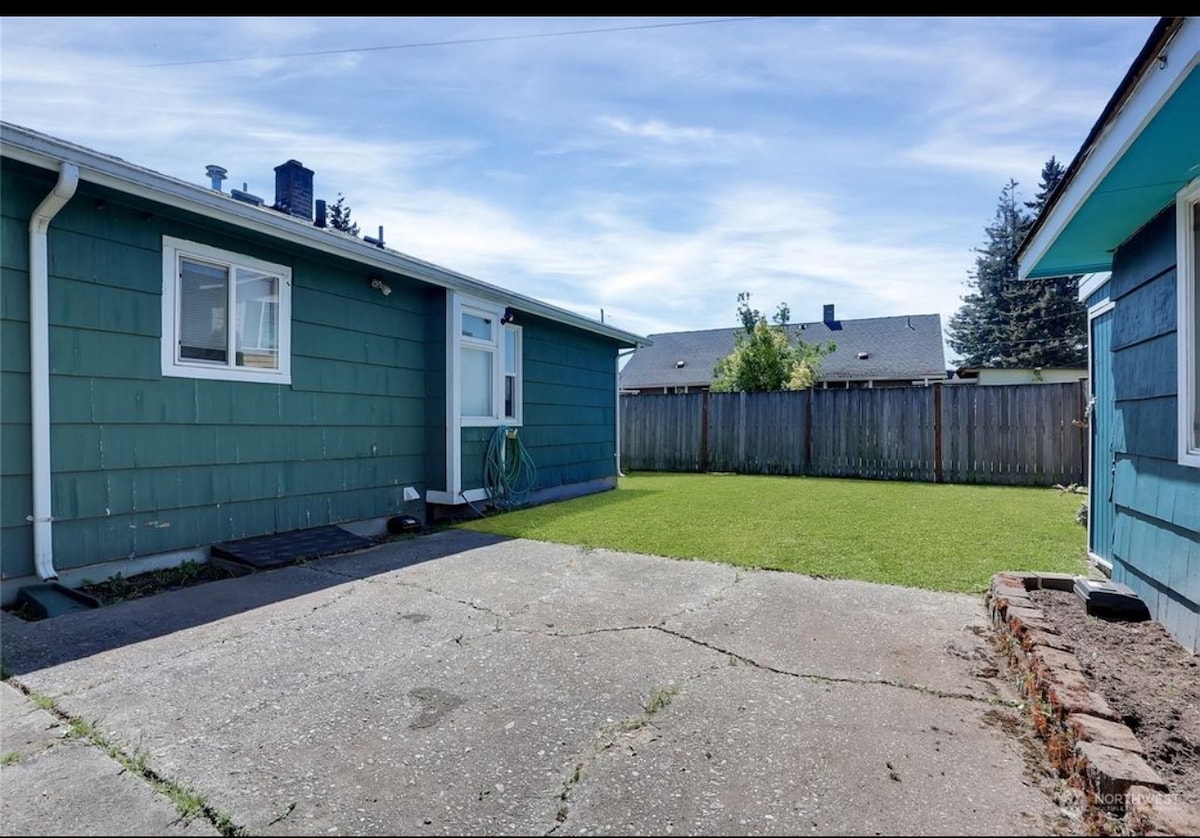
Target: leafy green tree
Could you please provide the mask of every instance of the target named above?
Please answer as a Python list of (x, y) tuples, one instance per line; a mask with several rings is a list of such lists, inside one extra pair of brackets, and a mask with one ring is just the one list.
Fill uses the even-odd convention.
[(749, 306), (750, 292), (743, 292), (738, 295), (738, 316), (743, 329), (735, 334), (735, 347), (732, 353), (719, 361), (714, 370), (714, 380), (710, 390), (717, 392), (795, 390), (810, 388), (819, 378), (819, 365), (821, 358), (835, 349), (834, 343), (812, 345), (805, 342), (788, 325), (790, 311), (786, 303), (779, 303), (771, 325), (760, 311)]
[(1017, 200), (1017, 182), (1011, 179), (1002, 191), (993, 222), (985, 229), (986, 243), (977, 249), (976, 265), (968, 283), (970, 292), (962, 298), (962, 307), (948, 320), (949, 345), (964, 356), (956, 364), (975, 367), (1058, 367), (1082, 365), (1086, 358), (1086, 309), (1077, 299), (1078, 277), (1018, 281), (1017, 276), (1017, 252), (1065, 172), (1062, 166), (1053, 156), (1043, 167), (1039, 189), (1034, 201), (1022, 203)]
[(355, 236), (359, 235), (359, 225), (351, 220), (351, 208), (345, 204), (345, 196), (340, 192), (336, 201), (328, 207), (327, 223), (329, 227)]

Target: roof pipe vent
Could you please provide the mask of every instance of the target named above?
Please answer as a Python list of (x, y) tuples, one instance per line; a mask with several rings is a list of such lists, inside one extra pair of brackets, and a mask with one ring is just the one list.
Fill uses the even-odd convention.
[(219, 165), (209, 164), (206, 168), (206, 176), (210, 178), (211, 182), (211, 188), (215, 191), (222, 192), (221, 182), (227, 178), (227, 170)]
[(378, 238), (366, 236), (363, 237), (363, 241), (379, 248), (384, 248), (384, 229), (381, 224), (378, 229), (379, 233)]

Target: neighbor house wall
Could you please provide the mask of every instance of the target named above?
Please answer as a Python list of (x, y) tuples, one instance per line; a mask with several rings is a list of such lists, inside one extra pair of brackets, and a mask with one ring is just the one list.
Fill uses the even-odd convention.
[[(51, 224), (49, 235), (49, 289), (53, 547), (59, 572), (110, 562), (114, 573), (129, 558), (205, 546), (224, 540), (333, 523), (377, 518), (402, 512), (423, 515), (423, 502), (404, 503), (403, 486), (426, 490), (427, 285), (399, 276), (384, 276), (393, 293), (386, 297), (371, 288), (363, 269), (346, 260), (280, 245), (277, 241), (165, 206), (84, 184)], [(165, 377), (161, 374), (162, 236), (197, 242), (292, 268), (292, 362), (291, 385)], [(54, 185), (54, 174), (5, 160), (0, 203), (3, 230), (1, 454), (0, 573), (4, 579), (32, 575), (28, 349), (28, 222), (31, 212)]]
[(978, 384), (982, 386), (991, 386), (1030, 383), (1069, 383), (1088, 378), (1086, 369), (1067, 368), (1063, 369), (1047, 368), (1038, 370), (1026, 368), (1018, 369), (996, 369), (988, 368), (978, 370)]
[(1107, 456), (1114, 471), (1112, 500), (1114, 505), (1113, 578), (1130, 586), (1147, 602), (1153, 615), (1189, 650), (1200, 651), (1200, 470), (1177, 464), (1176, 242), (1174, 206), (1152, 221), (1116, 252), (1108, 293), (1115, 304), (1111, 355), (1095, 362), (1111, 364), (1115, 406), (1111, 446), (1098, 439), (1095, 468), (1108, 467)]

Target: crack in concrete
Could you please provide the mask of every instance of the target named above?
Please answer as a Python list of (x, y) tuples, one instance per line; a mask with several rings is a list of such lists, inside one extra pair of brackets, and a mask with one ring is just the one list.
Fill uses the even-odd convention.
[(861, 678), (825, 675), (817, 673), (795, 672), (768, 665), (749, 657), (661, 625), (640, 625), (607, 627), (571, 632), (518, 629), (511, 630), (526, 633), (535, 633), (559, 637), (582, 637), (595, 634), (631, 631), (657, 631), (726, 656), (740, 663), (769, 672), (790, 677), (825, 683), (840, 683), (870, 686), (885, 686), (913, 691), (940, 698), (957, 699), (994, 705), (998, 703), (995, 696), (983, 697), (968, 693), (945, 690), (925, 685), (909, 683), (887, 678)]
[(733, 580), (708, 596), (700, 606), (684, 606), (677, 610), (664, 616), (660, 622), (664, 623), (670, 619), (684, 614), (700, 612), (709, 608), (724, 598), (726, 594), (748, 576), (748, 572), (741, 568), (732, 568), (734, 575)]
[(47, 751), (69, 740), (75, 740), (98, 750), (121, 766), (121, 770), (144, 780), (153, 793), (164, 796), (179, 813), (174, 823), (185, 825), (196, 817), (203, 817), (221, 836), (236, 836), (245, 834), (244, 828), (234, 824), (229, 816), (219, 810), (192, 789), (166, 777), (148, 765), (146, 753), (138, 748), (132, 757), (122, 745), (100, 732), (94, 723), (90, 723), (59, 708), (53, 699), (31, 690), (16, 678), (10, 678), (9, 682), (39, 709), (47, 713), (67, 729), (64, 737), (42, 749)]
[[(521, 633), (538, 634), (555, 637), (584, 637), (596, 634), (636, 631), (657, 631), (728, 657), (730, 660), (775, 674), (824, 683), (852, 684), (867, 686), (884, 686), (914, 691), (939, 698), (956, 699), (989, 704), (1016, 704), (1016, 702), (997, 701), (996, 696), (985, 698), (971, 694), (939, 689), (924, 685), (907, 683), (885, 678), (874, 679), (832, 676), (813, 673), (795, 672), (761, 663), (754, 659), (661, 625), (634, 625), (597, 628), (574, 632), (521, 629), (510, 629)], [(626, 719), (601, 729), (590, 745), (579, 758), (557, 794), (558, 804), (555, 824), (543, 834), (552, 835), (564, 826), (570, 815), (570, 796), (599, 757), (610, 750), (625, 738), (630, 738), (645, 727), (654, 727), (651, 718), (665, 703), (651, 712)], [(705, 676), (706, 672), (697, 672), (686, 680), (693, 681)], [(659, 737), (655, 736), (646, 741), (653, 741)]]
[(628, 717), (603, 728), (597, 733), (592, 742), (576, 762), (572, 771), (563, 782), (557, 797), (559, 802), (555, 816), (556, 823), (544, 835), (552, 835), (565, 824), (570, 814), (570, 793), (583, 779), (591, 767), (600, 756), (622, 742), (636, 742), (640, 740), (647, 743), (657, 740), (657, 735), (646, 736), (646, 731), (654, 727), (652, 719), (670, 704), (673, 698), (679, 691), (679, 686), (672, 686), (652, 692), (642, 713)]
[(511, 615), (502, 614), (486, 606), (480, 605), (473, 601), (456, 598), (429, 587), (396, 579), (390, 581), (395, 584), (428, 593), (449, 602), (467, 606), (475, 610), (489, 614), (499, 620), (508, 619)]

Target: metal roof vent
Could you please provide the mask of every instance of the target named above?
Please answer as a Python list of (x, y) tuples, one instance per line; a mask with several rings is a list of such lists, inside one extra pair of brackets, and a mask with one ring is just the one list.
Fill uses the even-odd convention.
[(367, 243), (375, 246), (381, 249), (385, 247), (384, 240), (384, 229), (381, 224), (378, 229), (379, 233), (378, 238), (363, 236), (363, 241)]
[(206, 176), (210, 178), (211, 182), (211, 188), (215, 191), (222, 192), (221, 182), (227, 178), (227, 170), (219, 165), (209, 164), (206, 168)]
[(860, 352), (856, 354), (858, 360), (866, 360), (871, 357), (869, 352)]
[(681, 359), (675, 362), (675, 366), (677, 369), (682, 368), (686, 365), (686, 361)]
[(259, 196), (246, 192), (248, 185), (244, 181), (242, 190), (235, 189), (231, 189), (230, 196), (237, 200), (254, 205), (262, 206), (265, 200)]

